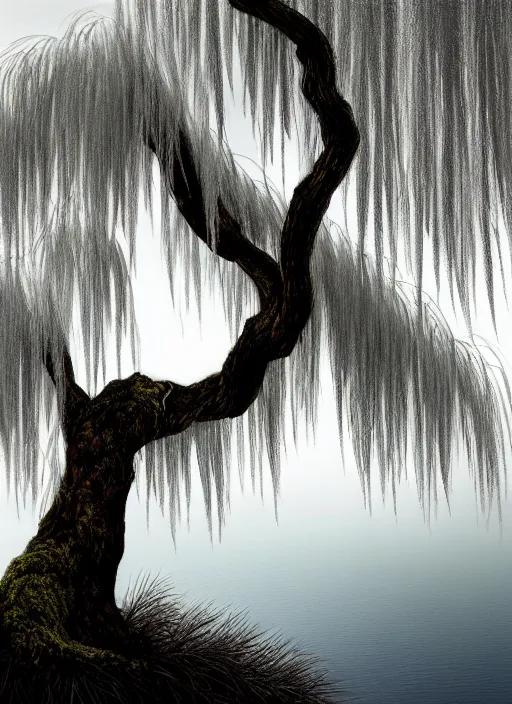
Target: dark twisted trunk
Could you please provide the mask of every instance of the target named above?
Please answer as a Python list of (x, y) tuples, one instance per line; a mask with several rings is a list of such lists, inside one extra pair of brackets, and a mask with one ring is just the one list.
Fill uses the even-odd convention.
[[(70, 669), (80, 674), (98, 671), (142, 678), (149, 668), (150, 643), (130, 625), (117, 606), (114, 592), (118, 566), (124, 552), (125, 504), (134, 478), (133, 463), (134, 454), (150, 441), (181, 432), (192, 423), (237, 416), (245, 412), (259, 392), (268, 364), (291, 353), (311, 313), (312, 289), (309, 266), (314, 239), (332, 194), (347, 172), (360, 140), (350, 108), (336, 90), (333, 54), (326, 39), (313, 24), (278, 0), (229, 0), (233, 6), (275, 26), (297, 44), (297, 55), (304, 67), (302, 90), (319, 118), (325, 147), (311, 173), (296, 187), (281, 234), (281, 255), (279, 263), (246, 239), (239, 226), (220, 200), (218, 206), (219, 232), (216, 253), (240, 266), (256, 285), (262, 310), (248, 321), (220, 371), (186, 388), (168, 381), (156, 382), (140, 374), (111, 383), (93, 400), (75, 383), (69, 354), (65, 351), (59, 373), (63, 375), (62, 422), (67, 447), (65, 472), (56, 498), (24, 552), (10, 563), (0, 583), (0, 637), (17, 668)], [(213, 653), (207, 692), (178, 699), (178, 674), (169, 686), (177, 701), (229, 701), (324, 702), (320, 689), (297, 664), (296, 670), (271, 656), (248, 671), (243, 652), (237, 664), (230, 654), (220, 666)], [(147, 125), (146, 143), (159, 160), (163, 177), (195, 234), (208, 243), (204, 201), (186, 133), (182, 131), (171, 151), (157, 127)], [(246, 673), (237, 685), (237, 697), (224, 694), (230, 686), (229, 663)], [(261, 697), (270, 670), (282, 686), (281, 695)], [(44, 361), (54, 383), (58, 374), (49, 354)], [(158, 701), (151, 697), (137, 701)]]
[[(66, 468), (58, 495), (52, 507), (40, 523), (37, 534), (26, 547), (28, 553), (38, 546), (55, 545), (59, 552), (61, 569), (60, 577), (64, 577), (69, 598), (69, 611), (64, 627), (70, 638), (84, 644), (103, 649), (118, 650), (128, 634), (115, 600), (115, 587), (118, 567), (124, 553), (125, 515), (126, 500), (134, 478), (133, 461), (119, 450), (111, 450), (107, 453), (81, 452), (74, 443), (68, 450)], [(101, 446), (108, 431), (96, 428), (95, 442)]]
[(0, 612), (3, 618), (4, 635), (20, 660), (29, 664), (42, 658), (46, 664), (56, 663), (61, 657), (70, 662), (97, 662), (107, 667), (124, 665), (123, 652), (132, 659), (139, 640), (128, 628), (115, 602), (115, 586), (118, 567), (124, 552), (125, 518), (126, 501), (134, 478), (133, 457), (144, 437), (154, 434), (155, 405), (158, 412), (162, 386), (136, 373), (130, 378), (109, 384), (97, 398), (85, 405), (73, 422), (74, 430), (69, 433), (65, 469), (59, 490), (49, 510), (40, 522), (37, 533), (20, 556), (11, 562), (0, 584)]

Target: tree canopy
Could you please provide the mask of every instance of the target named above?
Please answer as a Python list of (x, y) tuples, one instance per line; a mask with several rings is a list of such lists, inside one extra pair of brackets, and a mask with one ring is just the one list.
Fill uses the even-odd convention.
[[(210, 526), (213, 501), (222, 524), (229, 486), (228, 475), (235, 445), (240, 466), (248, 449), (252, 473), (261, 470), (263, 456), (268, 455), (276, 498), (279, 488), (280, 444), (288, 406), (294, 431), (301, 416), (314, 428), (319, 398), (320, 350), (328, 350), (338, 408), (340, 438), (347, 418), (365, 496), (370, 500), (370, 460), (376, 454), (382, 483), (394, 486), (408, 460), (413, 462), (421, 504), (428, 515), (440, 473), (447, 498), (456, 438), (462, 436), (484, 510), (500, 499), (508, 445), (509, 389), (499, 366), (475, 346), (455, 340), (439, 312), (421, 293), (425, 242), (431, 240), (437, 281), (445, 265), (455, 301), (458, 296), (470, 329), (477, 266), (482, 261), (492, 312), (495, 262), (501, 266), (503, 244), (497, 235), (498, 225), (510, 233), (509, 175), (510, 120), (506, 119), (511, 70), (507, 3), (440, 0), (433, 4), (388, 0), (359, 1), (295, 0), (289, 3), (317, 23), (334, 45), (340, 88), (351, 104), (362, 136), (359, 156), (344, 195), (353, 187), (357, 195), (357, 245), (352, 244), (348, 231), (323, 218), (312, 259), (314, 306), (308, 326), (291, 356), (270, 363), (260, 393), (243, 416), (195, 423), (182, 433), (158, 441), (144, 448), (149, 485), (163, 502), (167, 487), (171, 522), (179, 518), (182, 488), (189, 501), (191, 454), (195, 446)], [(255, 299), (251, 278), (220, 256), (207, 258), (189, 229), (195, 211), (177, 196), (173, 159), (189, 159), (197, 175), (206, 218), (199, 237), (216, 253), (219, 245), (220, 202), (250, 241), (277, 259), (287, 208), (276, 187), (253, 182), (239, 167), (224, 140), (224, 85), (233, 86), (233, 66), (239, 57), (246, 98), (265, 161), (273, 157), (275, 126), (284, 137), (298, 130), (305, 169), (318, 157), (320, 126), (297, 87), (299, 64), (292, 45), (275, 29), (236, 10), (237, 2), (116, 0), (112, 17), (78, 15), (63, 37), (20, 41), (3, 52), (0, 64), (0, 220), (1, 231), (0, 324), (0, 435), (9, 478), (18, 493), (38, 495), (41, 422), (52, 429), (48, 448), (54, 487), (59, 480), (57, 405), (62, 402), (62, 350), (77, 342), (85, 354), (87, 391), (94, 393), (104, 376), (108, 331), (115, 336), (119, 364), (122, 344), (130, 346), (137, 369), (137, 338), (131, 289), (139, 212), (159, 207), (169, 286), (183, 285), (171, 276), (179, 261), (189, 268), (188, 291), (198, 294), (206, 283), (219, 285), (234, 342)], [(419, 293), (412, 298), (398, 280), (396, 265), (403, 246)], [(56, 365), (57, 396), (42, 363), (49, 348)]]

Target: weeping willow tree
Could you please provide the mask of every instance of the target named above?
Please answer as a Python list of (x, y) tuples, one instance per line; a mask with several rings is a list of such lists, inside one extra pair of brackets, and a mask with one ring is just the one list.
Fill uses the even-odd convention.
[[(168, 505), (173, 536), (184, 498), (189, 509), (192, 453), (196, 452), (210, 530), (214, 504), (221, 529), (229, 494), (229, 470), (234, 456), (242, 470), (247, 457), (253, 479), (267, 457), (278, 501), (280, 442), (289, 408), (294, 435), (301, 420), (316, 426), (321, 349), (329, 350), (341, 440), (347, 418), (365, 499), (370, 502), (370, 464), (377, 457), (382, 487), (395, 486), (406, 463), (414, 465), (419, 498), (426, 515), (437, 500), (438, 477), (448, 500), (451, 466), (461, 436), (483, 510), (500, 505), (509, 441), (509, 391), (502, 371), (475, 346), (455, 340), (442, 317), (422, 294), (424, 242), (431, 240), (438, 283), (445, 261), (454, 302), (458, 297), (470, 330), (479, 247), (493, 316), (495, 257), (504, 271), (497, 224), (509, 226), (509, 120), (504, 117), (511, 76), (507, 3), (489, 1), (333, 0), (235, 0), (207, 3), (196, 0), (117, 0), (112, 17), (78, 16), (63, 37), (17, 42), (0, 56), (1, 388), (0, 435), (8, 485), (36, 501), (39, 490), (41, 428), (45, 429), (47, 466), (51, 469), (51, 502), (25, 552), (11, 562), (0, 583), (2, 701), (68, 701), (202, 701), (333, 702), (334, 690), (305, 656), (252, 630), (241, 618), (188, 610), (165, 598), (162, 585), (146, 582), (119, 607), (114, 596), (117, 568), (124, 552), (125, 504), (135, 476), (135, 458), (145, 458), (147, 489)], [(131, 288), (140, 212), (153, 210), (159, 201), (163, 249), (171, 290), (185, 283), (172, 275), (178, 263), (189, 267), (187, 294), (198, 296), (205, 279), (220, 289), (234, 343), (220, 371), (186, 386), (139, 373), (105, 384), (107, 340), (115, 337), (119, 375), (122, 349), (128, 345), (138, 369), (137, 335)], [(295, 132), (303, 143), (302, 166), (307, 172), (287, 204), (270, 183), (256, 184), (240, 169), (225, 142), (225, 81), (232, 87), (236, 56), (240, 57), (245, 97), (266, 163), (274, 158), (276, 124), (283, 139)], [(324, 215), (340, 183), (344, 197), (356, 188), (358, 245)], [(395, 275), (402, 241), (418, 293), (409, 297)], [(85, 356), (85, 390), (75, 380), (71, 350), (77, 339)], [(368, 257), (367, 244), (373, 230), (374, 258)], [(345, 180), (363, 137), (350, 181)]]

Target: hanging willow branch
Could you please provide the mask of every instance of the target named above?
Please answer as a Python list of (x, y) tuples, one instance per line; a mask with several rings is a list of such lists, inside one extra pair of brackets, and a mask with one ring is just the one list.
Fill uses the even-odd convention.
[[(358, 121), (363, 142), (349, 180), (355, 184), (357, 204), (357, 236), (361, 254), (372, 245), (380, 273), (387, 254), (393, 266), (404, 256), (421, 291), (424, 253), (432, 252), (437, 285), (441, 285), (443, 269), (447, 269), (454, 302), (459, 296), (467, 323), (471, 325), (477, 270), (475, 263), (480, 261), (493, 317), (497, 271), (503, 276), (508, 267), (501, 256), (509, 250), (512, 216), (510, 193), (512, 182), (511, 160), (512, 126), (508, 108), (512, 91), (512, 64), (510, 54), (512, 7), (506, 0), (427, 0), (290, 0), (290, 4), (320, 27), (330, 41), (339, 63), (339, 79)], [(290, 89), (299, 68), (287, 41), (277, 30), (263, 26), (253, 18), (242, 18), (223, 2), (213, 8), (196, 2), (192, 18), (173, 0), (164, 0), (161, 11), (170, 19), (173, 37), (181, 48), (177, 59), (180, 70), (193, 65), (194, 82), (203, 86), (195, 94), (197, 115), (201, 113), (205, 95), (212, 99), (219, 133), (224, 125), (222, 93), (226, 79), (233, 86), (233, 47), (243, 59), (240, 66), (244, 90), (244, 102), (258, 131), (264, 162), (274, 157), (276, 127), (281, 133), (281, 157), (286, 136), (299, 134), (300, 155), (306, 165), (313, 159), (319, 138), (318, 126), (302, 96)], [(133, 21), (141, 27), (152, 3), (133, 4)]]

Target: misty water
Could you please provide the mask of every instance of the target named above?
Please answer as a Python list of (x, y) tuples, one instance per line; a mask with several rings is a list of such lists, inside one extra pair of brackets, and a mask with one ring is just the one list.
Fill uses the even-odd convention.
[[(174, 548), (167, 516), (162, 517), (155, 501), (150, 504), (149, 533), (146, 524), (144, 487), (141, 482), (139, 501), (135, 486), (131, 492), (127, 511), (126, 551), (120, 567), (117, 592), (120, 600), (140, 571), (172, 578), (177, 593), (190, 603), (213, 602), (214, 606), (247, 611), (248, 619), (266, 629), (277, 630), (303, 649), (318, 656), (331, 676), (342, 683), (360, 704), (510, 704), (512, 697), (512, 503), (504, 504), (502, 537), (495, 517), (487, 528), (478, 511), (472, 485), (465, 467), (455, 469), (450, 517), (444, 499), (439, 500), (438, 516), (428, 528), (423, 519), (412, 479), (398, 489), (396, 519), (389, 494), (383, 507), (376, 481), (372, 515), (365, 509), (355, 466), (342, 470), (332, 422), (325, 414), (314, 447), (303, 446), (284, 463), (278, 524), (275, 520), (269, 474), (264, 475), (264, 500), (262, 504), (258, 485), (254, 496), (249, 481), (242, 496), (236, 466), (232, 478), (232, 503), (220, 543), (215, 529), (210, 543), (199, 481), (193, 483), (189, 532), (185, 520), (178, 528)], [(2, 485), (2, 510), (1, 571), (36, 530), (36, 519), (28, 506), (17, 519), (14, 497), (7, 503)]]
[(376, 481), (372, 516), (364, 507), (355, 467), (343, 474), (328, 417), (318, 433), (316, 448), (302, 448), (297, 458), (290, 458), (283, 468), (279, 521), (275, 522), (271, 490), (264, 480), (264, 500), (248, 486), (242, 497), (235, 469), (232, 505), (221, 540), (214, 534), (210, 544), (198, 482), (193, 488), (189, 533), (185, 524), (178, 528), (174, 549), (166, 518), (160, 518), (157, 506), (150, 510), (150, 530), (147, 534), (144, 512), (133, 490), (127, 516), (127, 550), (119, 573), (119, 594), (124, 593), (127, 584), (142, 568), (172, 577), (178, 594), (186, 594), (187, 601), (213, 601), (215, 605), (247, 610), (249, 619), (266, 629), (276, 629), (304, 649), (318, 656), (332, 677), (341, 682), (360, 704), (510, 704), (512, 700), (512, 503), (505, 503), (501, 538), (496, 519), (487, 528), (478, 511), (470, 479), (462, 467), (455, 471), (450, 517), (444, 499), (439, 499), (438, 518), (425, 525), (412, 481), (404, 483), (398, 491), (396, 519), (389, 495), (383, 507)]

